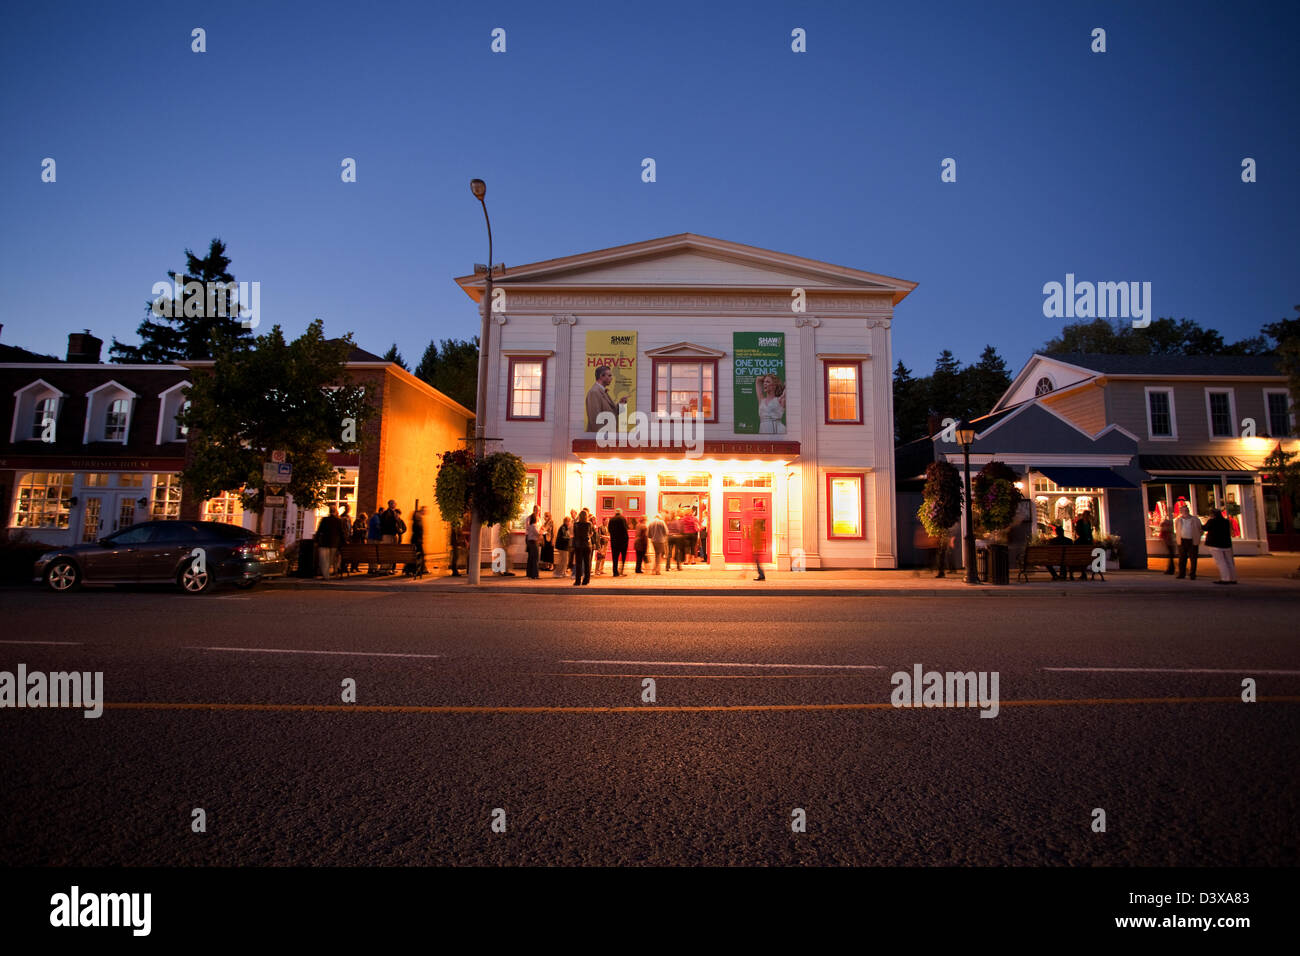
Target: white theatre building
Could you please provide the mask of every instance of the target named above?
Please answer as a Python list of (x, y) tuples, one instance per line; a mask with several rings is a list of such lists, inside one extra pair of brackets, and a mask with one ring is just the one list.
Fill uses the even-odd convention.
[[(588, 508), (606, 519), (617, 509), (639, 518), (667, 509), (693, 508), (707, 520), (709, 565), (717, 569), (751, 563), (750, 528), (763, 528), (762, 561), (770, 568), (861, 568), (896, 567), (890, 327), (894, 308), (916, 283), (713, 238), (684, 234), (507, 268), (495, 278), (485, 424), (491, 450), (507, 450), (526, 460), (529, 471), (525, 515), (536, 504), (559, 520), (572, 509)], [(618, 410), (599, 423), (587, 421), (600, 367), (613, 374), (604, 394)], [(472, 274), (456, 280), (473, 300), (482, 303), (485, 276)], [(523, 556), (522, 523), (516, 524), (513, 557)], [(662, 414), (686, 428), (656, 428)]]

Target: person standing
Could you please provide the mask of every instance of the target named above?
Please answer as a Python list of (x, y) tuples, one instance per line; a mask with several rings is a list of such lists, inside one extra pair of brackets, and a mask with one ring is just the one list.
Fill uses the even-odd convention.
[(595, 574), (603, 576), (607, 550), (609, 543), (609, 536), (607, 526), (604, 518), (596, 519), (593, 515), (592, 519), (593, 527), (593, 539), (592, 546), (595, 565)]
[(683, 551), (688, 565), (695, 565), (697, 557), (699, 525), (694, 513), (695, 509), (691, 508), (684, 513), (682, 519), (682, 531), (684, 538), (684, 544)]
[(557, 530), (555, 540), (555, 548), (556, 556), (553, 573), (555, 577), (564, 577), (569, 573), (569, 569), (572, 541), (572, 521), (567, 515)]
[[(368, 516), (365, 512), (358, 512), (351, 529), (350, 544), (355, 545), (364, 545), (367, 536)], [(354, 560), (349, 564), (349, 573), (355, 573), (359, 571), (359, 561)]]
[[(450, 546), (451, 576), (460, 576), (458, 565), (459, 553), (463, 541), (467, 550), (468, 540), (468, 532), (469, 514), (462, 516), (460, 525), (452, 527), (450, 533)], [(468, 573), (468, 549), (467, 551), (466, 569)]]
[[(395, 500), (391, 499), (387, 503), (387, 508), (380, 513), (381, 543), (386, 544), (397, 544), (397, 514)], [(391, 574), (395, 572), (395, 565), (381, 565), (380, 572), (386, 574)]]
[(539, 579), (540, 539), (541, 535), (539, 525), (540, 507), (535, 505), (526, 523), (525, 540), (527, 559), (526, 576), (530, 579)]
[(1179, 542), (1178, 579), (1186, 577), (1187, 566), (1190, 560), (1190, 580), (1196, 580), (1199, 544), (1204, 531), (1201, 521), (1191, 513), (1187, 502), (1180, 504), (1179, 515), (1174, 523), (1175, 534)]
[(414, 552), (414, 560), (407, 565), (406, 572), (417, 579), (421, 578), (425, 572), (424, 529), (424, 516), (427, 508), (422, 505), (415, 509), (412, 519), (411, 534), (411, 546)]
[(1175, 562), (1176, 550), (1173, 523), (1169, 516), (1165, 515), (1160, 523), (1159, 536), (1166, 549), (1168, 558), (1167, 567), (1164, 574), (1169, 575), (1175, 575)]
[(327, 581), (331, 580), (334, 563), (339, 549), (346, 538), (346, 532), (342, 522), (338, 516), (336, 506), (330, 504), (328, 514), (320, 519), (314, 537), (317, 561), (322, 577)]
[(655, 554), (654, 567), (652, 573), (656, 575), (661, 573), (660, 568), (661, 560), (665, 555), (668, 539), (668, 529), (661, 513), (657, 513), (649, 523), (648, 532), (649, 541), (653, 546)]
[[(367, 544), (381, 544), (383, 537), (382, 526), (382, 508), (371, 515), (367, 525)], [(367, 562), (369, 575), (376, 575), (381, 573), (381, 568), (373, 561), (374, 553), (370, 551), (370, 558)]]
[(671, 566), (675, 561), (677, 570), (681, 571), (681, 562), (685, 545), (685, 540), (682, 528), (682, 519), (679, 512), (673, 512), (667, 522), (668, 534), (668, 570), (672, 570)]
[(602, 365), (595, 368), (595, 381), (585, 397), (586, 432), (597, 432), (600, 428), (599, 416), (603, 413), (611, 413), (616, 425), (621, 405), (625, 406), (628, 400), (627, 396), (621, 396), (616, 403), (608, 389), (613, 380), (613, 374), (610, 367)]
[(645, 520), (634, 517), (631, 519), (634, 538), (635, 562), (635, 574), (643, 574), (643, 564), (645, 564), (649, 541)]
[(766, 519), (759, 517), (754, 517), (750, 526), (750, 541), (757, 575), (754, 580), (759, 581), (765, 581), (765, 575), (761, 561), (766, 539)]
[(709, 513), (707, 508), (702, 507), (700, 511), (700, 515), (698, 520), (699, 528), (698, 536), (699, 540), (698, 557), (702, 563), (709, 563), (708, 539), (709, 537)]
[(625, 564), (629, 541), (629, 528), (620, 508), (616, 510), (614, 515), (609, 521), (608, 530), (612, 554), (613, 576), (626, 575)]
[(573, 552), (575, 564), (574, 573), (574, 586), (589, 585), (591, 572), (591, 551), (593, 528), (588, 519), (588, 511), (584, 508), (579, 514), (573, 528)]
[(553, 571), (555, 558), (554, 542), (555, 538), (555, 529), (550, 512), (544, 512), (541, 523), (541, 545), (539, 567), (539, 571)]
[(1237, 579), (1232, 549), (1232, 525), (1219, 509), (1211, 511), (1211, 517), (1205, 524), (1205, 542), (1215, 562), (1220, 578), (1215, 584), (1236, 585)]

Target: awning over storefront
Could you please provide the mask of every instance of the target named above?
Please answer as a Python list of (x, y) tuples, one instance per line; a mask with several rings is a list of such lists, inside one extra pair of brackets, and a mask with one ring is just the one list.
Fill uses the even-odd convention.
[(1222, 478), (1243, 481), (1253, 481), (1257, 472), (1246, 462), (1233, 456), (1183, 455), (1140, 455), (1139, 467), (1155, 476), (1186, 478), (1195, 477)]
[(1136, 488), (1133, 483), (1115, 473), (1112, 469), (1096, 467), (1043, 466), (1034, 469), (1059, 486), (1067, 488)]

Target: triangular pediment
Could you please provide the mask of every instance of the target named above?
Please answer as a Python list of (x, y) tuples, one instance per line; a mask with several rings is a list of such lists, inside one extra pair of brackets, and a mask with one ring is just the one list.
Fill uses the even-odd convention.
[[(566, 257), (506, 267), (504, 275), (494, 276), (494, 284), (513, 287), (600, 290), (646, 288), (763, 290), (776, 288), (786, 292), (795, 287), (819, 291), (887, 293), (895, 303), (915, 287), (913, 282), (695, 234), (683, 234)], [(482, 295), (483, 276), (462, 276), (456, 280), (475, 300)]]
[(681, 342), (646, 351), (644, 355), (654, 358), (693, 358), (712, 359), (725, 357), (726, 353), (712, 348), (687, 342)]

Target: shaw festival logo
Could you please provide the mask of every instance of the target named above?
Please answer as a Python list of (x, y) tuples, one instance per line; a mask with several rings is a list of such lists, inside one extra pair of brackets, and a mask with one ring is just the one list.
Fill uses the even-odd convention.
[(641, 411), (635, 411), (627, 415), (628, 430), (619, 429), (619, 416), (607, 411), (597, 415), (597, 446), (601, 448), (683, 448), (687, 459), (701, 458), (703, 443), (703, 424), (697, 415), (658, 412), (651, 416)]
[(999, 711), (999, 672), (946, 672), (930, 671), (922, 673), (922, 664), (916, 663), (911, 673), (900, 671), (893, 674), (891, 680), (894, 687), (890, 700), (895, 708), (927, 707), (981, 707), (980, 718), (995, 718)]

